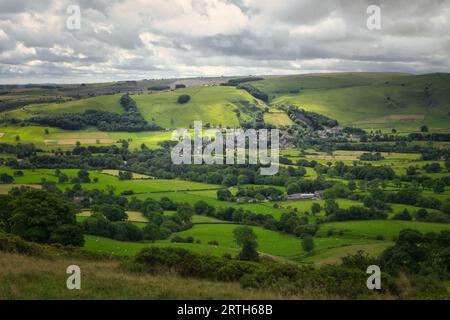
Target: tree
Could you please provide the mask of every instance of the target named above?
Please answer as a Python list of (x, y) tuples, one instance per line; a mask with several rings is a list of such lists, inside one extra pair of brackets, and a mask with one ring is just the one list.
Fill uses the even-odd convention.
[(223, 177), (222, 184), (228, 187), (233, 186), (235, 186), (237, 184), (237, 180), (235, 176), (232, 174), (228, 174)]
[(257, 236), (249, 226), (242, 226), (235, 228), (233, 232), (236, 243), (242, 248), (239, 254), (239, 260), (257, 261), (259, 257), (257, 250), (256, 250), (258, 245), (257, 242)]
[(302, 248), (305, 252), (309, 254), (313, 251), (314, 247), (314, 241), (312, 236), (308, 234), (306, 234), (303, 238), (301, 244)]
[(348, 187), (353, 193), (356, 190), (357, 186), (355, 182), (356, 181), (351, 180), (350, 182), (349, 180), (347, 187), (348, 185)]
[(227, 189), (219, 189), (217, 192), (217, 199), (223, 201), (227, 201), (231, 199), (232, 197), (232, 196), (231, 192)]
[(128, 219), (128, 216), (123, 208), (115, 204), (103, 204), (103, 205), (96, 207), (93, 211), (101, 214), (107, 219), (114, 222), (119, 221), (124, 221)]
[(14, 182), (14, 178), (6, 173), (2, 173), (1, 175), (0, 173), (0, 183), (3, 184), (10, 184)]
[(296, 183), (290, 183), (289, 185), (288, 183), (286, 190), (287, 194), (294, 194), (299, 192), (300, 190), (300, 188), (298, 184)]
[(146, 224), (142, 231), (143, 231), (143, 236), (145, 240), (155, 241), (156, 240), (161, 239), (161, 234), (158, 227), (155, 223), (151, 222), (150, 222)]
[(79, 170), (79, 171), (77, 175), (80, 180), (81, 183), (90, 183), (91, 181), (89, 175), (90, 175), (88, 171), (83, 169)]
[(320, 213), (320, 212), (322, 209), (319, 203), (313, 203), (311, 209), (312, 214), (314, 215)]
[(188, 95), (180, 95), (178, 98), (178, 103), (183, 104), (187, 103), (188, 102), (189, 102), (191, 97)]
[(69, 180), (68, 176), (66, 174), (62, 173), (58, 175), (58, 181), (60, 184), (64, 184), (68, 182)]
[(339, 206), (337, 202), (333, 199), (327, 199), (325, 202), (325, 206), (324, 208), (327, 215), (330, 215), (335, 213), (339, 210)]
[(434, 193), (438, 193), (436, 194), (443, 193), (445, 190), (445, 184), (442, 180), (438, 180), (434, 185), (433, 189)]
[(194, 206), (195, 213), (201, 215), (205, 215), (209, 216), (213, 214), (215, 210), (215, 208), (207, 203), (207, 202), (200, 200), (202, 201), (197, 201)]
[(50, 238), (50, 242), (54, 243), (58, 243), (64, 245), (70, 245), (82, 247), (84, 244), (84, 239), (83, 235), (82, 230), (78, 225), (69, 224), (65, 224), (56, 228), (54, 232), (52, 233)]
[(412, 175), (416, 175), (417, 173), (417, 171), (415, 167), (413, 166), (409, 166), (407, 169), (406, 174), (410, 176)]
[(392, 219), (397, 220), (401, 220), (408, 221), (412, 220), (412, 218), (408, 210), (405, 208), (402, 212), (395, 215)]
[(429, 130), (427, 126), (425, 125), (424, 125), (420, 127), (420, 131), (423, 132), (428, 132)]
[(4, 195), (0, 196), (0, 230), (2, 230), (8, 233), (11, 232), (12, 224), (12, 208), (13, 210), (12, 203), (13, 199), (14, 198), (9, 195)]
[(420, 221), (423, 221), (427, 219), (429, 214), (427, 210), (423, 208), (422, 208), (418, 210), (417, 209), (416, 215), (416, 219)]
[(191, 220), (194, 213), (194, 210), (191, 205), (187, 204), (182, 204), (178, 206), (177, 210), (177, 214), (184, 223), (191, 223)]
[[(77, 246), (81, 245), (82, 234), (81, 229), (76, 228), (77, 225), (75, 217), (76, 211), (73, 203), (66, 200), (59, 194), (52, 193), (47, 191), (30, 189), (17, 195), (12, 202), (11, 232), (18, 235), (26, 240), (43, 243), (60, 243), (64, 245), (73, 245)], [(61, 235), (66, 231), (70, 234), (66, 236)]]
[(450, 200), (447, 199), (447, 201), (443, 203), (440, 209), (441, 209), (441, 211), (448, 215), (450, 215)]
[(120, 170), (118, 174), (119, 180), (132, 180), (133, 178), (133, 174), (131, 172), (127, 171), (123, 172), (121, 171)]

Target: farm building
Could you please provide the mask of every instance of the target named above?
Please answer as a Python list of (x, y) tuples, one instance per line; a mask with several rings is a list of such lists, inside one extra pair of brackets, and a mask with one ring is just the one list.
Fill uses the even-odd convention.
[(317, 191), (313, 193), (297, 193), (289, 195), (288, 194), (287, 200), (313, 200), (320, 199), (323, 193), (322, 191)]

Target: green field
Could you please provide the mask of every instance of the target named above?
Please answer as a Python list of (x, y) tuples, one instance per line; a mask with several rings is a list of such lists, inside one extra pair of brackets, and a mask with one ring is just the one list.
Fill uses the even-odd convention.
[[(450, 74), (415, 75), (392, 73), (352, 73), (347, 74), (324, 74), (269, 77), (265, 80), (250, 82), (253, 86), (268, 94), (270, 98), (268, 104), (256, 99), (248, 93), (235, 87), (213, 84), (191, 86), (183, 89), (149, 92), (145, 86), (131, 94), (144, 118), (161, 126), (167, 130), (144, 132), (101, 132), (95, 128), (73, 131), (37, 126), (20, 126), (4, 122), (0, 129), (0, 143), (33, 143), (49, 156), (54, 149), (71, 150), (78, 142), (83, 146), (120, 144), (120, 140), (128, 140), (130, 152), (144, 144), (150, 148), (158, 148), (160, 142), (171, 140), (171, 128), (190, 128), (197, 119), (212, 127), (237, 127), (244, 122), (253, 120), (255, 110), (264, 112), (264, 123), (280, 127), (294, 125), (281, 106), (292, 105), (337, 119), (341, 126), (354, 126), (370, 130), (380, 129), (389, 133), (394, 127), (401, 134), (418, 131), (420, 126), (426, 124), (432, 132), (449, 132), (450, 96)], [(367, 221), (326, 222), (321, 224), (318, 233), (314, 238), (315, 248), (312, 255), (306, 255), (301, 248), (301, 238), (257, 227), (252, 227), (258, 237), (259, 251), (264, 254), (302, 262), (334, 263), (347, 254), (361, 250), (376, 255), (389, 246), (402, 229), (410, 228), (425, 232), (450, 231), (450, 224), (427, 223), (415, 221), (379, 220)], [(323, 209), (315, 216), (310, 215), (312, 203), (318, 203), (324, 208), (325, 200), (318, 200), (241, 203), (217, 200), (217, 190), (224, 186), (180, 180), (155, 179), (151, 176), (133, 172), (133, 180), (122, 181), (118, 179), (118, 169), (102, 168), (97, 171), (90, 170), (90, 177), (99, 181), (81, 184), (84, 190), (106, 190), (113, 185), (115, 194), (132, 191), (127, 200), (167, 197), (177, 203), (187, 203), (193, 205), (199, 201), (205, 201), (217, 209), (230, 207), (248, 210), (256, 214), (271, 215), (278, 220), (284, 213), (295, 211), (301, 216), (306, 215), (310, 224), (328, 219)], [(176, 234), (183, 237), (191, 236), (200, 243), (171, 243), (170, 239), (153, 242), (123, 242), (86, 235), (86, 249), (130, 256), (146, 246), (174, 246), (212, 255), (237, 254), (238, 248), (233, 237), (234, 224), (205, 216), (193, 215), (193, 228)], [(347, 165), (390, 166), (398, 176), (405, 175), (408, 166), (416, 166), (418, 173), (436, 179), (448, 176), (444, 160), (422, 161), (420, 153), (382, 153), (383, 161), (360, 161), (363, 151), (343, 151), (323, 152), (321, 148), (306, 146), (307, 150), (281, 150), (281, 154), (291, 160), (295, 167), (298, 160), (313, 160), (326, 167), (341, 162)], [(58, 103), (34, 104), (2, 113), (3, 118), (25, 119), (31, 116), (68, 113), (80, 113), (90, 109), (119, 113), (125, 112), (119, 103), (121, 94), (109, 94)], [(40, 189), (43, 181), (56, 183), (60, 190), (74, 187), (72, 183), (58, 184), (54, 169), (21, 170), (24, 176), (18, 176), (13, 169), (1, 165), (0, 172), (14, 176), (14, 184), (0, 184), (0, 194), (7, 194), (14, 186), (29, 186)], [(436, 193), (429, 188), (423, 188), (422, 195), (446, 202), (450, 195), (450, 189), (447, 185), (442, 193)], [(420, 207), (391, 203), (392, 212), (388, 212), (390, 218), (406, 209), (413, 215)], [(148, 220), (141, 213), (128, 211), (129, 221), (142, 228)], [(341, 209), (364, 205), (359, 201), (336, 199)], [(436, 161), (444, 169), (437, 173), (427, 173), (422, 167)], [(449, 147), (449, 142), (422, 142), (406, 142), (420, 146)], [(325, 173), (325, 179), (348, 184), (347, 178)], [(383, 187), (386, 192), (394, 192), (400, 189), (393, 181), (387, 181)], [(319, 175), (314, 168), (306, 167), (305, 179), (316, 179)], [(190, 94), (190, 102), (179, 104), (176, 99), (183, 94)], [(61, 169), (70, 178), (77, 176), (79, 169)], [(77, 215), (78, 222), (87, 218), (88, 211)], [(358, 188), (354, 192), (359, 195), (368, 194), (367, 190)], [(426, 209), (430, 214), (443, 213), (439, 210)], [(207, 245), (212, 240), (219, 241), (219, 246)], [(41, 90), (32, 93), (43, 97), (45, 91)], [(1, 155), (1, 159), (14, 158), (14, 155)], [(239, 187), (234, 186), (229, 189), (234, 195)], [(275, 186), (284, 193), (287, 186)], [(14, 99), (8, 95), (4, 99)], [(402, 182), (405, 187), (409, 182)], [(175, 212), (164, 212), (169, 215)]]
[[(137, 95), (132, 96), (137, 103), (139, 109), (147, 121), (153, 121), (157, 124), (165, 128), (190, 128), (195, 120), (202, 120), (204, 125), (208, 123), (214, 127), (220, 125), (224, 127), (229, 126), (235, 127), (239, 125), (239, 120), (234, 110), (242, 108), (239, 102), (245, 101), (257, 105), (261, 104), (244, 90), (238, 90), (233, 87), (217, 86), (209, 87), (194, 87), (167, 92)], [(183, 94), (191, 95), (191, 100), (185, 104), (179, 104), (176, 99)], [(241, 117), (246, 117), (243, 113)]]
[[(418, 131), (419, 126), (425, 124), (434, 130), (449, 130), (448, 126), (450, 106), (450, 91), (448, 87), (450, 75), (446, 74), (413, 75), (385, 73), (350, 73), (348, 74), (322, 74), (275, 77), (261, 81), (253, 82), (252, 85), (269, 94), (274, 104), (292, 104), (307, 110), (323, 114), (337, 120), (343, 125), (356, 126), (367, 129), (380, 129), (385, 132), (395, 128), (400, 132)], [(427, 85), (430, 89), (425, 93)], [(290, 93), (297, 90), (299, 93)]]
[[(240, 250), (234, 240), (233, 231), (237, 226), (232, 224), (196, 224), (191, 229), (175, 234), (184, 237), (191, 236), (196, 240), (200, 240), (200, 243), (171, 243), (170, 240), (158, 240), (153, 243), (147, 242), (122, 242), (95, 236), (85, 236), (86, 243), (85, 248), (89, 250), (111, 253), (122, 255), (133, 255), (143, 248), (150, 246), (157, 246), (162, 247), (173, 246), (204, 253), (216, 255), (222, 255), (225, 253), (235, 254)], [(273, 256), (297, 259), (304, 254), (300, 244), (300, 240), (292, 235), (288, 235), (258, 227), (252, 227), (258, 238), (259, 245), (258, 250), (259, 252)], [(314, 240), (317, 252), (333, 248), (374, 243), (370, 240), (346, 238), (318, 238)], [(208, 245), (208, 242), (215, 240), (219, 242), (218, 246)]]
[(277, 113), (265, 113), (264, 116), (264, 122), (268, 124), (271, 124), (278, 127), (283, 126), (288, 126), (293, 125), (293, 121), (287, 116), (287, 114), (279, 112), (275, 112)]
[(118, 143), (119, 140), (129, 140), (130, 149), (140, 148), (143, 143), (150, 148), (158, 148), (160, 142), (171, 140), (172, 133), (167, 131), (152, 131), (132, 133), (124, 132), (102, 132), (94, 128), (90, 128), (76, 131), (72, 131), (55, 128), (49, 128), (49, 134), (45, 134), (45, 127), (35, 126), (18, 127), (14, 126), (4, 126), (0, 128), (0, 143), (17, 143), (16, 138), (18, 135), (21, 143), (32, 143), (41, 148), (48, 150), (63, 149), (72, 149), (78, 141), (82, 146), (95, 145), (109, 145)]
[(123, 113), (124, 111), (119, 101), (120, 99), (120, 95), (106, 95), (83, 99), (76, 100), (60, 103), (42, 104), (32, 105), (4, 113), (4, 116), (8, 118), (24, 119), (36, 116), (40, 116), (52, 114), (77, 113), (82, 113), (87, 110), (94, 110), (111, 112), (116, 113)]
[(432, 232), (438, 232), (442, 230), (450, 230), (450, 224), (434, 223), (411, 221), (387, 220), (372, 220), (368, 221), (356, 221), (334, 222), (325, 223), (320, 227), (318, 235), (321, 236), (326, 236), (328, 231), (331, 229), (335, 232), (343, 231), (343, 236), (351, 238), (366, 239), (372, 239), (382, 235), (387, 241), (387, 239), (391, 240), (398, 235), (401, 230), (408, 229), (414, 229), (423, 233)]

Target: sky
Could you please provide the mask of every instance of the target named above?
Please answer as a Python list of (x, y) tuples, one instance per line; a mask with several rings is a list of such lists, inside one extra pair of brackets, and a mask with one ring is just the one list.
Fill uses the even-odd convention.
[[(369, 0), (161, 0), (0, 0), (0, 83), (72, 83), (208, 76), (275, 75), (326, 72), (390, 71), (415, 73), (450, 72), (450, 0), (393, 0), (389, 1)], [(378, 17), (374, 11), (366, 12), (371, 4), (380, 8)], [(372, 23), (368, 29), (368, 18)]]

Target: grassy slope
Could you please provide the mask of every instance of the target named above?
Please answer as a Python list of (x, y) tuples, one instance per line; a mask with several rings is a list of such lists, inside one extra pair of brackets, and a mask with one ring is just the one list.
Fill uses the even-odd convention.
[(62, 103), (40, 104), (27, 106), (22, 109), (18, 109), (4, 113), (5, 116), (11, 118), (25, 119), (33, 116), (53, 114), (70, 113), (82, 113), (88, 109), (95, 110), (106, 111), (116, 113), (123, 113), (123, 109), (119, 103), (120, 95), (106, 95), (77, 100), (74, 100)]
[(332, 229), (335, 231), (344, 231), (344, 237), (352, 237), (362, 239), (374, 238), (380, 235), (384, 236), (385, 239), (393, 239), (401, 230), (408, 229), (414, 229), (423, 233), (432, 232), (438, 232), (444, 230), (450, 230), (450, 224), (438, 223), (431, 223), (412, 221), (384, 220), (372, 220), (368, 221), (356, 221), (332, 222), (323, 224), (319, 230), (318, 235), (325, 236), (328, 230)]
[[(233, 87), (219, 86), (213, 86), (211, 87), (194, 87), (159, 93), (136, 95), (133, 96), (143, 116), (149, 121), (154, 120), (156, 124), (166, 128), (188, 128), (196, 120), (202, 120), (204, 124), (209, 123), (213, 126), (220, 124), (223, 126), (238, 126), (239, 122), (238, 118), (234, 110), (240, 108), (239, 101), (245, 101), (258, 104), (253, 97), (243, 90), (237, 90)], [(177, 103), (177, 97), (183, 94), (187, 94), (191, 96), (191, 100), (185, 104), (181, 104)]]
[(268, 124), (271, 124), (275, 126), (288, 126), (293, 125), (293, 121), (287, 116), (287, 114), (280, 112), (272, 112), (270, 113), (265, 113), (264, 116), (264, 122)]
[[(402, 131), (416, 131), (420, 125), (425, 124), (436, 130), (448, 130), (448, 114), (450, 110), (450, 89), (448, 85), (450, 78), (450, 74), (434, 74), (418, 76), (400, 74), (380, 73), (376, 74), (366, 73), (358, 73), (354, 74), (330, 74), (302, 75), (273, 78), (252, 83), (256, 87), (270, 94), (273, 102), (279, 104), (291, 104), (335, 118), (343, 125), (353, 125), (371, 129), (387, 129), (395, 128)], [(430, 96), (425, 95), (424, 90), (427, 85), (430, 89)], [(300, 90), (299, 94), (291, 94), (291, 90)]]
[[(265, 291), (243, 290), (238, 283), (229, 283), (215, 282), (196, 279), (187, 279), (171, 274), (159, 273), (155, 275), (145, 274), (135, 274), (124, 272), (120, 270), (119, 262), (113, 261), (90, 261), (71, 258), (64, 259), (60, 258), (48, 260), (0, 252), (0, 300), (20, 299), (40, 299), (134, 299), (214, 299), (280, 299), (279, 295)], [(80, 266), (82, 274), (81, 290), (67, 290), (66, 285), (67, 276), (66, 267), (74, 264)]]

